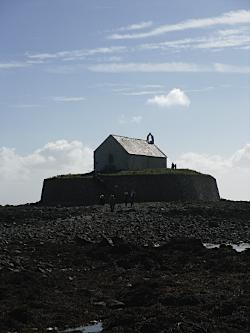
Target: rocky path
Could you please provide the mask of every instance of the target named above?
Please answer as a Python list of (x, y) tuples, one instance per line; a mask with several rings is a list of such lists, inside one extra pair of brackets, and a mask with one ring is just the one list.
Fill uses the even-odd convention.
[(238, 253), (228, 246), (223, 246), (219, 249), (207, 250), (201, 243), (229, 243), (250, 242), (250, 203), (222, 201), (218, 203), (158, 203), (136, 204), (134, 208), (117, 207), (114, 213), (110, 212), (108, 206), (80, 207), (45, 207), (29, 205), (14, 207), (0, 207), (0, 332), (44, 332), (49, 327), (58, 327), (54, 331), (62, 330), (68, 325), (76, 327), (94, 320), (103, 321), (103, 332), (145, 333), (182, 332), (250, 332), (250, 264), (250, 250)]

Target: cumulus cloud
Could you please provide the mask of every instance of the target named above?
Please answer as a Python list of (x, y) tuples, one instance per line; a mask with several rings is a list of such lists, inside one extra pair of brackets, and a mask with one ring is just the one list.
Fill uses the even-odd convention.
[(177, 31), (181, 31), (189, 29), (198, 29), (211, 27), (215, 26), (226, 25), (233, 25), (246, 23), (250, 23), (250, 10), (239, 10), (227, 12), (219, 16), (213, 17), (201, 18), (195, 19), (191, 19), (174, 24), (170, 25), (162, 25), (157, 28), (151, 30), (146, 32), (133, 33), (125, 34), (113, 34), (108, 38), (113, 39), (131, 39), (146, 38), (150, 37), (157, 36), (170, 32)]
[(170, 107), (175, 106), (188, 107), (190, 104), (190, 100), (186, 94), (185, 93), (185, 92), (178, 88), (174, 88), (166, 95), (157, 95), (147, 100), (147, 103), (150, 104), (156, 105), (160, 107)]
[(192, 152), (182, 154), (176, 161), (179, 168), (188, 168), (193, 169), (210, 174), (216, 178), (221, 197), (223, 198), (235, 200), (246, 200), (250, 201), (250, 189), (249, 185), (250, 181), (250, 142), (227, 158), (224, 158), (218, 155), (199, 154)]
[(24, 155), (20, 155), (12, 148), (8, 148), (4, 147), (0, 148), (0, 181), (1, 185), (0, 200), (0, 204), (13, 204), (37, 201), (40, 199), (42, 185), (43, 179), (49, 177), (60, 174), (75, 173), (82, 173), (93, 170), (93, 150), (89, 147), (78, 141), (59, 140), (54, 142), (50, 142), (41, 148), (36, 150), (30, 154)]
[(245, 168), (249, 168), (250, 170), (250, 142), (243, 147), (243, 148), (238, 150), (231, 158), (231, 163), (234, 165), (238, 167)]

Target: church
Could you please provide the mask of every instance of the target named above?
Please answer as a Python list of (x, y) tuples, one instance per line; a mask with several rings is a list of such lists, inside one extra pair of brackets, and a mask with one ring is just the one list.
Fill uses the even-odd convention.
[(96, 172), (108, 172), (124, 170), (140, 170), (144, 169), (167, 168), (167, 156), (155, 145), (153, 136), (150, 132), (145, 140), (117, 135), (109, 135), (94, 152), (94, 168)]
[[(125, 191), (136, 191), (136, 202), (175, 201), (216, 201), (220, 200), (216, 179), (209, 175), (202, 174), (195, 171), (182, 169), (181, 173), (167, 168), (167, 157), (155, 144), (154, 138), (150, 132), (146, 139), (131, 138), (117, 135), (109, 135), (94, 152), (94, 172), (84, 174), (72, 175), (63, 175), (45, 179), (43, 185), (41, 199), (41, 203), (45, 205), (91, 205), (100, 203), (100, 194), (104, 195), (106, 198), (115, 193), (117, 202), (123, 202), (123, 195)], [(143, 170), (143, 172), (129, 172), (134, 170)], [(157, 170), (152, 173), (150, 169)], [(115, 172), (123, 170), (127, 172)]]

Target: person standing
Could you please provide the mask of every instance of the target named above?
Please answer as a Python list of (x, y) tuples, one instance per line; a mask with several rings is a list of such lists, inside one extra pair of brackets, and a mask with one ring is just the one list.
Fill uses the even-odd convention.
[(99, 202), (101, 205), (105, 205), (105, 198), (104, 194), (100, 194), (99, 198)]
[(131, 207), (134, 205), (136, 193), (133, 189), (130, 194), (130, 203)]
[(115, 195), (113, 194), (111, 194), (109, 200), (110, 208), (111, 212), (114, 212), (115, 206)]
[(125, 207), (127, 207), (129, 200), (129, 195), (128, 191), (125, 191), (124, 194), (124, 201)]

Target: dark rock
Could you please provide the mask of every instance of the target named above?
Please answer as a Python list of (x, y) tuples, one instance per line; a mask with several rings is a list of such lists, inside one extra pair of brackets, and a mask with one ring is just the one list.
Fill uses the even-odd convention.
[(155, 282), (146, 281), (133, 286), (132, 287), (125, 295), (123, 299), (124, 303), (129, 307), (143, 306), (144, 307), (150, 306), (153, 304), (157, 303), (159, 294), (158, 288), (158, 284)]
[(178, 251), (183, 252), (189, 252), (196, 253), (204, 251), (204, 247), (200, 239), (190, 238), (176, 238), (178, 239), (173, 239), (161, 247), (162, 250)]
[[(15, 207), (0, 207), (0, 333), (11, 332), (33, 332), (33, 328), (37, 328), (39, 333), (45, 331), (47, 327), (59, 327), (60, 332), (66, 327), (78, 327), (95, 319), (103, 322), (103, 332), (112, 333), (183, 332), (187, 333), (202, 332), (217, 332), (238, 333), (249, 332), (249, 290), (248, 281), (250, 272), (249, 261), (250, 250), (238, 253), (227, 245), (213, 250), (205, 249), (201, 243), (211, 243), (215, 244), (249, 242), (250, 236), (250, 203), (225, 201), (214, 203), (136, 203), (136, 210), (127, 211), (122, 205), (120, 211), (113, 214), (99, 206), (87, 207), (47, 207), (31, 205)], [(215, 221), (219, 226), (212, 226)]]
[(8, 317), (15, 320), (16, 321), (26, 324), (30, 318), (30, 314), (25, 307), (19, 307), (14, 309), (8, 313)]
[(91, 245), (93, 242), (87, 238), (82, 236), (79, 236), (77, 235), (74, 240), (75, 240), (75, 241), (78, 245), (85, 246)]
[(192, 295), (183, 294), (179, 295), (168, 295), (161, 299), (160, 301), (163, 305), (170, 306), (194, 306), (199, 304), (200, 303), (199, 299), (196, 296)]
[(112, 309), (119, 309), (125, 307), (125, 303), (117, 300), (110, 300), (108, 304), (108, 306)]

